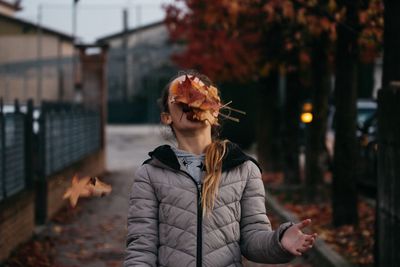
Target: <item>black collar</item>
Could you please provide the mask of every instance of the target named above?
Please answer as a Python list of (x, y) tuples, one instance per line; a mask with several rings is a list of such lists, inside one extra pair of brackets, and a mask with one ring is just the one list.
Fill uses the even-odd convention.
[[(223, 158), (222, 167), (222, 172), (228, 171), (238, 166), (248, 160), (253, 161), (258, 167), (262, 171), (257, 161), (253, 158), (249, 156), (242, 151), (239, 146), (231, 142), (227, 142), (227, 152)], [(163, 145), (158, 147), (149, 153), (150, 158), (146, 160), (143, 164), (151, 164), (152, 159), (156, 159), (162, 163), (175, 170), (180, 170), (180, 165), (178, 160), (172, 148), (168, 145)]]

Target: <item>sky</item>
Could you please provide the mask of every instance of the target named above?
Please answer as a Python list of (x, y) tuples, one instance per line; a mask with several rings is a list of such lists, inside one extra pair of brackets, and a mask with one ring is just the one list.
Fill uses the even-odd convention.
[[(133, 28), (139, 25), (145, 25), (149, 23), (162, 20), (164, 17), (164, 11), (162, 8), (162, 4), (174, 2), (171, 0), (102, 0), (79, 0), (77, 10), (77, 35), (83, 43), (91, 43), (101, 37), (121, 31), (123, 28), (123, 9), (128, 8), (128, 22), (129, 28)], [(72, 10), (73, 0), (22, 0), (23, 10), (17, 13), (17, 17), (37, 23), (40, 6), (42, 11), (42, 24), (47, 27), (68, 34), (72, 34)]]

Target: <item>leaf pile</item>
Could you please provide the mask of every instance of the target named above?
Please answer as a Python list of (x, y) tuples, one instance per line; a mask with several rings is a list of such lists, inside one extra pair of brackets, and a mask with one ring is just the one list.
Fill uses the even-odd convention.
[(21, 245), (7, 260), (4, 264), (4, 267), (53, 267), (54, 260), (52, 256), (54, 251), (54, 242), (50, 238), (46, 238), (41, 240), (34, 239), (25, 244)]
[(347, 225), (336, 228), (332, 226), (332, 212), (330, 203), (328, 202), (316, 204), (301, 204), (285, 203), (284, 207), (297, 215), (300, 220), (307, 218), (311, 218), (313, 222), (310, 228), (314, 231), (318, 233), (319, 237), (323, 239), (327, 243), (335, 250), (357, 266), (373, 266), (374, 260), (373, 256), (374, 240), (375, 210), (371, 206), (361, 199), (358, 205), (359, 220), (360, 222), (358, 227)]

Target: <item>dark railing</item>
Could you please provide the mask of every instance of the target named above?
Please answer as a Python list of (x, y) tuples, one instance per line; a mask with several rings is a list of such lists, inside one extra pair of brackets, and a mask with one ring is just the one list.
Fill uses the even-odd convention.
[(49, 103), (43, 103), (41, 111), (41, 117), (39, 125), (39, 132), (40, 148), (42, 160), (42, 168), (44, 177), (55, 173), (100, 149), (100, 142), (101, 130), (100, 117), (98, 112), (86, 110), (79, 106), (71, 104)]
[[(25, 140), (27, 128), (26, 127), (27, 114), (21, 113), (18, 102), (13, 105), (10, 105), (5, 107), (1, 100), (0, 105), (0, 200), (7, 198), (25, 189), (30, 184), (27, 180), (26, 171), (26, 140)], [(6, 113), (6, 108), (11, 108), (13, 112)]]
[(101, 148), (101, 125), (99, 112), (88, 110), (79, 105), (73, 104), (43, 102), (41, 108), (34, 108), (31, 100), (25, 106), (20, 106), (17, 101), (12, 105), (3, 105), (0, 98), (0, 202), (24, 190), (32, 187), (34, 183), (34, 177), (38, 177), (36, 187), (38, 196), (42, 194), (40, 185), (44, 185), (47, 177), (77, 162), (83, 158), (95, 152)]

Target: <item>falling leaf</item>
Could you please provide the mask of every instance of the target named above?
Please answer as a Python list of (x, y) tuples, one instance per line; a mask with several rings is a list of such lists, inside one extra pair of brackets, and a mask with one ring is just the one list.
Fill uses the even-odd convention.
[(63, 200), (69, 198), (70, 204), (74, 208), (77, 204), (79, 197), (102, 196), (106, 195), (110, 193), (113, 187), (102, 182), (96, 177), (91, 177), (87, 176), (80, 179), (75, 175), (72, 179), (71, 187), (67, 189), (63, 196)]
[(90, 190), (93, 196), (102, 196), (100, 197), (107, 195), (112, 192), (112, 187), (109, 185), (100, 181), (97, 177), (93, 177), (95, 178), (91, 178), (89, 186), (90, 188)]

